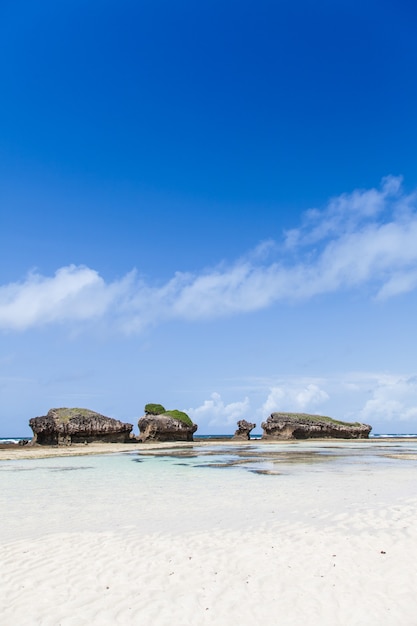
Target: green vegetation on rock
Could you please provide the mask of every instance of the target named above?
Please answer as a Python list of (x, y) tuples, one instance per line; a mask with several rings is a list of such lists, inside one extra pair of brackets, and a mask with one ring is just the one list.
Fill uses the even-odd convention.
[(167, 410), (160, 404), (155, 404), (149, 403), (145, 405), (145, 413), (153, 415), (162, 415), (167, 416), (180, 421), (189, 426), (193, 426), (193, 423), (189, 416), (184, 412), (177, 410)]
[(337, 425), (350, 426), (358, 426), (362, 425), (358, 422), (345, 422), (337, 420), (327, 416), (300, 413), (280, 412), (276, 413), (294, 419), (306, 420), (312, 422), (324, 422)]
[(169, 411), (165, 411), (164, 414), (180, 421), (186, 424), (186, 425), (193, 426), (193, 423), (189, 416), (184, 412), (177, 410), (171, 410)]
[(164, 407), (160, 404), (157, 404), (149, 403), (145, 405), (145, 413), (149, 413), (155, 415), (163, 414), (167, 412), (166, 411)]
[(57, 416), (58, 422), (63, 424), (69, 422), (73, 418), (77, 416), (90, 417), (98, 414), (88, 409), (80, 408), (60, 408), (52, 411)]

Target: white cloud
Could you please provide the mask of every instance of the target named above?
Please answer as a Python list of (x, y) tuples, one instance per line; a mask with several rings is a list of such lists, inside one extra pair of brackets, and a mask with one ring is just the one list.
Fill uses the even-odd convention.
[(361, 418), (365, 421), (369, 420), (394, 421), (404, 421), (417, 420), (417, 376), (405, 376), (383, 375), (378, 378), (370, 393), (371, 397), (367, 400), (360, 413)]
[(417, 287), (417, 270), (413, 270), (408, 272), (406, 271), (394, 273), (388, 281), (384, 284), (378, 292), (377, 297), (378, 299), (383, 300), (387, 299), (391, 297), (412, 291)]
[[(281, 378), (278, 383), (272, 386), (269, 380), (259, 382), (261, 388), (269, 387), (267, 398), (256, 413), (263, 419), (274, 411), (300, 411), (312, 413), (323, 412), (334, 418), (349, 421), (359, 421), (373, 425), (376, 432), (383, 432), (389, 423), (407, 422), (409, 432), (415, 432), (417, 427), (417, 374), (389, 374), (377, 372), (340, 372), (320, 379), (307, 379), (296, 377)], [(326, 409), (321, 408), (325, 405)]]
[(269, 379), (251, 379), (245, 381), (244, 386), (251, 389), (249, 396), (237, 401), (226, 404), (219, 393), (214, 393), (198, 407), (185, 410), (199, 426), (200, 432), (231, 432), (235, 430), (237, 420), (244, 419), (257, 423), (259, 432), (261, 424), (271, 413), (285, 411), (328, 415), (336, 419), (348, 421), (358, 421), (372, 425), (374, 432), (389, 432), (392, 423), (398, 432), (416, 432), (417, 424), (417, 375), (398, 375), (375, 372), (339, 372), (327, 377), (315, 378), (307, 378), (292, 376), (282, 377), (274, 383)]
[(177, 273), (162, 286), (152, 286), (131, 272), (121, 279), (108, 284), (94, 269), (81, 266), (62, 267), (51, 277), (30, 273), (25, 280), (0, 287), (0, 329), (23, 330), (48, 323), (73, 322), (102, 319), (126, 332), (139, 332), (147, 325), (160, 323), (168, 319), (200, 320), (232, 315), (264, 309), (279, 301), (300, 301), (324, 294), (366, 286), (370, 294), (382, 300), (417, 288), (417, 193), (407, 194), (402, 190), (400, 177), (388, 177), (382, 181), (381, 189), (359, 190), (331, 199), (323, 210), (312, 210), (306, 213), (299, 228), (287, 233), (283, 243), (264, 242), (230, 266), (221, 265), (199, 274)]
[(402, 177), (387, 176), (382, 180), (381, 189), (355, 190), (351, 193), (344, 193), (337, 197), (331, 199), (324, 210), (311, 209), (304, 214), (300, 228), (287, 231), (286, 236), (287, 247), (292, 248), (296, 245), (308, 245), (316, 243), (330, 236), (337, 236), (341, 233), (347, 233), (357, 230), (359, 224), (375, 219), (388, 208), (393, 202), (397, 205), (405, 200), (404, 196), (401, 192)]
[(25, 281), (20, 283), (14, 283), (0, 287), (0, 327), (18, 330), (54, 322), (81, 320), (86, 320), (103, 316), (122, 293), (130, 288), (132, 275), (127, 275), (122, 281), (108, 284), (101, 278), (97, 272), (87, 267), (71, 265), (58, 270), (53, 277), (45, 277), (33, 272), (29, 274)]
[(280, 412), (284, 411), (295, 412), (300, 411), (314, 413), (317, 406), (324, 404), (329, 398), (328, 393), (322, 389), (317, 384), (311, 383), (305, 384), (301, 381), (289, 381), (285, 384), (272, 387), (267, 398), (260, 411), (261, 416), (268, 416), (273, 412)]
[(203, 424), (207, 428), (220, 427), (221, 432), (226, 432), (221, 429), (227, 426), (232, 427), (236, 427), (236, 422), (241, 419), (247, 418), (250, 410), (250, 403), (247, 397), (242, 401), (238, 401), (227, 404), (225, 404), (219, 393), (213, 392), (209, 400), (205, 400), (203, 404), (196, 408), (191, 408), (186, 411), (190, 416), (194, 423)]

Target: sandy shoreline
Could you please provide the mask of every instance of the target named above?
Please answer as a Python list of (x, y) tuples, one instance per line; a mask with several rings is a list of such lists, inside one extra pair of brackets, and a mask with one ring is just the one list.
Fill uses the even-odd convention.
[[(413, 440), (376, 440), (362, 441), (312, 441), (286, 445), (287, 459), (280, 474), (266, 476), (253, 473), (244, 465), (223, 469), (208, 466), (211, 456), (187, 456), (196, 445), (204, 451), (212, 447), (242, 449), (241, 442), (199, 442), (179, 444), (178, 454), (164, 455), (173, 444), (93, 445), (49, 450), (37, 448), (16, 450), (15, 460), (27, 459), (27, 463), (2, 463), (0, 498), (2, 521), (0, 528), (0, 602), (3, 624), (25, 626), (149, 626), (229, 626), (236, 623), (240, 626), (399, 626), (415, 626), (417, 611), (417, 524), (417, 441)], [(303, 458), (291, 465), (287, 455), (311, 447), (331, 455), (335, 449), (341, 457), (321, 463), (311, 463)], [(111, 452), (162, 451), (163, 457), (110, 454)]]
[[(108, 454), (126, 452), (132, 452), (144, 449), (148, 449), (150, 445), (154, 447), (162, 447), (174, 444), (157, 443), (159, 444), (142, 444), (138, 443), (130, 444), (124, 444), (92, 443), (87, 445), (79, 444), (74, 444), (70, 446), (29, 446), (31, 445), (22, 446), (14, 445), (0, 448), (0, 461), (5, 460), (13, 460), (36, 459), (56, 457), (87, 456), (86, 455)], [(191, 445), (187, 442), (178, 442), (178, 445)]]
[(127, 443), (123, 444), (111, 443), (74, 444), (70, 446), (32, 446), (28, 445), (22, 446), (15, 444), (0, 445), (0, 461), (11, 460), (38, 459), (44, 458), (80, 456), (117, 453), (156, 449), (160, 449), (174, 447), (213, 446), (226, 444), (232, 446), (260, 445), (264, 446), (273, 445), (277, 443), (290, 446), (294, 446), (305, 443), (321, 445), (327, 442), (344, 443), (357, 443), (372, 446), (382, 442), (416, 442), (416, 438), (406, 437), (379, 437), (367, 439), (320, 439), (277, 441), (254, 439), (247, 441), (234, 440), (226, 438), (222, 439), (218, 438), (199, 440), (189, 442)]

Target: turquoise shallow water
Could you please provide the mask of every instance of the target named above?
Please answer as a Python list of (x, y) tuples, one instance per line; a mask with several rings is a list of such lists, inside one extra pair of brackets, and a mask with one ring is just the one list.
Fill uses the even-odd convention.
[(354, 490), (356, 483), (367, 482), (373, 498), (401, 498), (402, 491), (409, 487), (402, 471), (406, 467), (417, 468), (417, 442), (303, 442), (292, 444), (252, 444), (236, 446), (226, 444), (196, 445), (188, 448), (177, 447), (118, 454), (0, 462), (0, 504), (2, 515), (0, 538), (7, 540), (53, 533), (117, 530), (123, 532), (133, 528), (144, 533), (162, 532), (171, 524), (178, 531), (246, 526), (282, 516), (297, 519), (302, 515), (302, 500), (314, 490), (319, 494), (332, 488), (335, 499), (343, 497), (343, 490)]

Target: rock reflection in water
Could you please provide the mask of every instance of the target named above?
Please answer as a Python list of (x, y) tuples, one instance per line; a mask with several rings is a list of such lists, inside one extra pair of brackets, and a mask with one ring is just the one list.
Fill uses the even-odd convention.
[(54, 472), (58, 472), (75, 471), (82, 470), (95, 469), (91, 466), (83, 466), (75, 467), (77, 466), (62, 467), (56, 466), (58, 467), (52, 467), (48, 468), (47, 467), (48, 471)]
[(382, 442), (377, 444), (369, 440), (359, 443), (343, 442), (339, 441), (322, 443), (316, 441), (312, 443), (262, 444), (257, 443), (239, 446), (224, 444), (217, 444), (210, 446), (195, 445), (188, 447), (174, 446), (162, 449), (151, 449), (138, 452), (137, 462), (153, 459), (160, 459), (165, 462), (194, 469), (242, 469), (256, 474), (279, 475), (292, 473), (296, 469), (306, 470), (314, 466), (318, 472), (326, 465), (337, 471), (362, 466), (366, 468), (371, 464), (385, 465), (399, 458), (411, 462), (417, 460), (416, 451), (405, 442), (396, 446)]
[[(138, 458), (133, 459), (137, 462), (142, 462), (148, 458), (156, 458), (166, 461), (175, 461), (176, 466), (185, 466), (202, 469), (207, 468), (217, 469), (240, 468), (259, 474), (277, 475), (282, 474), (282, 465), (324, 463), (332, 461), (337, 455), (326, 450), (281, 450), (263, 449), (259, 446), (247, 446), (239, 448), (228, 446), (216, 446), (212, 448), (194, 446), (190, 448), (182, 448), (178, 447), (160, 450), (141, 451)], [(279, 472), (276, 466), (280, 466)]]

